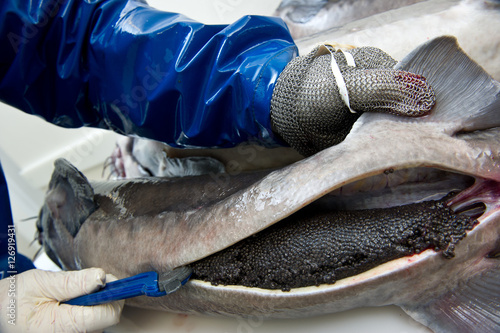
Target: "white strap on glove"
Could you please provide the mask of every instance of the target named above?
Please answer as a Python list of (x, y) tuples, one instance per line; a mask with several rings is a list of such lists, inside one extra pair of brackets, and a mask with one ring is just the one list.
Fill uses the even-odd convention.
[(117, 279), (113, 276), (105, 273), (101, 268), (92, 268), (79, 271), (73, 271), (53, 272), (34, 269), (0, 281), (0, 332), (82, 332), (102, 330), (118, 323), (124, 301), (120, 301), (94, 306), (74, 306), (59, 303), (76, 297), (93, 292), (103, 287), (106, 283)]

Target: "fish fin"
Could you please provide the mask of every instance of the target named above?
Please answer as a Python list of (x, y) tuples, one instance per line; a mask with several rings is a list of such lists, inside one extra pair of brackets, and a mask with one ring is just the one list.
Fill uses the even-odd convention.
[(492, 269), (482, 271), (466, 281), (462, 281), (455, 289), (425, 304), (420, 304), (417, 306), (402, 306), (403, 310), (416, 320), (427, 326), (437, 333), (443, 332), (466, 333), (496, 333), (500, 332), (500, 263), (498, 258), (488, 260), (496, 260), (496, 266)]
[(459, 46), (455, 37), (447, 36), (442, 36), (429, 41), (423, 44), (406, 56), (395, 68), (415, 73), (424, 76), (436, 93), (436, 104), (428, 117), (428, 121), (453, 123), (453, 134), (460, 132), (468, 132), (487, 129), (500, 126), (500, 84), (496, 81), (465, 53)]
[(68, 268), (72, 266), (68, 264), (71, 257), (70, 247), (72, 247), (73, 239), (86, 219), (98, 208), (94, 200), (94, 193), (92, 187), (84, 175), (80, 173), (77, 169), (64, 159), (59, 159), (55, 161), (55, 167), (49, 185), (44, 204), (40, 212), (37, 223), (37, 227), (40, 241), (43, 245), (46, 253), (52, 260), (60, 266)]

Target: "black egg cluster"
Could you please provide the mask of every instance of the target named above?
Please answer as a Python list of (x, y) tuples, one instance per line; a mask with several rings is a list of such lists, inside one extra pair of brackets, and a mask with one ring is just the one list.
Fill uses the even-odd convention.
[(292, 288), (334, 283), (338, 279), (355, 275), (394, 259), (418, 253), (427, 249), (441, 250), (446, 258), (454, 257), (454, 245), (466, 236), (466, 231), (472, 229), (477, 221), (464, 215), (456, 215), (442, 202), (430, 201), (421, 203), (385, 209), (376, 209), (355, 211), (313, 212), (314, 208), (304, 209), (275, 225), (222, 251), (193, 264), (194, 277), (217, 284), (232, 285), (288, 290)]

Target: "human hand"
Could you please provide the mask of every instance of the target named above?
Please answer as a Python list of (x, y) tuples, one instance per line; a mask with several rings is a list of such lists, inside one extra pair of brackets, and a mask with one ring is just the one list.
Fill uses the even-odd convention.
[(98, 331), (117, 324), (125, 301), (120, 301), (94, 306), (75, 306), (59, 303), (73, 298), (96, 291), (105, 285), (106, 281), (110, 282), (117, 279), (98, 268), (91, 268), (78, 271), (53, 272), (33, 269), (0, 281), (0, 309), (1, 313), (0, 320), (0, 332), (75, 332)]
[(274, 132), (300, 153), (307, 156), (339, 143), (344, 140), (355, 122), (363, 112), (381, 112), (407, 116), (419, 116), (427, 114), (435, 103), (435, 93), (422, 76), (393, 68), (397, 62), (380, 49), (372, 47), (355, 48), (345, 52), (335, 49), (329, 45), (320, 45), (307, 55), (298, 57), (291, 61), (280, 75), (274, 89), (271, 104), (271, 122)]

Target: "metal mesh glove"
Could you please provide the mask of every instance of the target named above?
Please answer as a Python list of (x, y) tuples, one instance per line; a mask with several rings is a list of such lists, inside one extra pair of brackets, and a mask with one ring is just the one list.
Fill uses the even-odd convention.
[[(316, 48), (306, 56), (298, 57), (291, 61), (280, 75), (275, 86), (271, 102), (271, 122), (274, 132), (300, 153), (307, 156), (343, 141), (362, 112), (384, 112), (407, 116), (420, 116), (428, 113), (434, 104), (435, 96), (432, 89), (421, 76), (408, 72), (392, 69), (397, 62), (380, 49), (371, 47), (356, 48), (349, 51), (355, 62), (355, 67), (349, 65), (346, 57), (342, 52), (325, 45)], [(351, 112), (345, 101), (341, 96), (335, 76), (332, 71), (332, 55), (334, 56), (347, 90), (350, 108), (357, 113)]]

